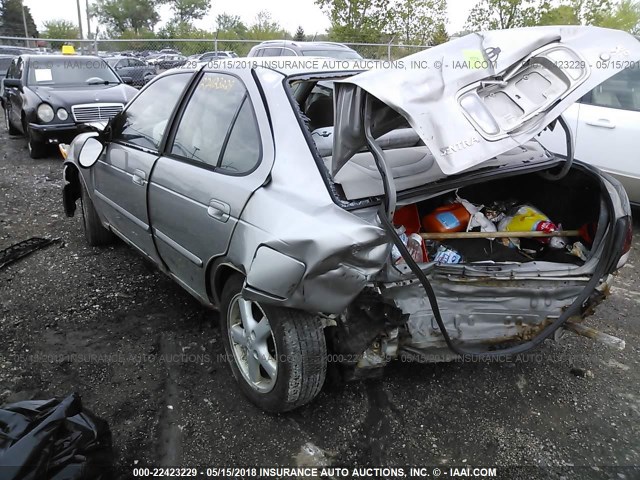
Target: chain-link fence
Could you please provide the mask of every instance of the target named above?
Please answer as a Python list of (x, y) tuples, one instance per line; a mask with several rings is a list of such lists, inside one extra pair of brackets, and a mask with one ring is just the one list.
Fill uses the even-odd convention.
[[(262, 41), (246, 40), (231, 40), (211, 38), (193, 39), (116, 39), (80, 40), (54, 39), (27, 39), (19, 37), (0, 37), (0, 46), (12, 46), (22, 49), (33, 49), (41, 52), (60, 53), (62, 45), (73, 45), (77, 54), (96, 54), (102, 56), (127, 55), (142, 58), (157, 56), (162, 53), (182, 55), (188, 57), (200, 55), (207, 52), (228, 52), (234, 56), (245, 57), (253, 46), (258, 45)], [(428, 47), (415, 45), (387, 44), (345, 43), (351, 48), (357, 52), (365, 59), (380, 59), (395, 60), (420, 51)], [(0, 47), (0, 54), (4, 50)]]

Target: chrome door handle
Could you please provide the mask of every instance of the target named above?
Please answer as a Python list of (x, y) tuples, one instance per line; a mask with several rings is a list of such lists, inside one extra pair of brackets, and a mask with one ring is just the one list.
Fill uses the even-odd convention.
[(586, 121), (587, 125), (598, 127), (602, 128), (613, 129), (617, 126), (612, 122), (608, 119), (604, 118), (600, 118), (600, 119), (592, 121)]
[(144, 171), (137, 169), (133, 172), (132, 182), (135, 184), (142, 186), (146, 185), (145, 184), (146, 175)]
[(211, 199), (209, 205), (207, 209), (207, 214), (211, 217), (215, 219), (224, 223), (227, 222), (230, 216), (230, 206), (226, 203)]

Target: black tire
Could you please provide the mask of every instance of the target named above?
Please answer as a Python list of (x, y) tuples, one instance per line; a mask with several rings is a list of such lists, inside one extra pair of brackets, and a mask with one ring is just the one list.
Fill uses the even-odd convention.
[(8, 111), (5, 107), (4, 111), (5, 121), (5, 125), (9, 135), (19, 135), (20, 131), (14, 127), (11, 123), (9, 119)]
[(326, 342), (321, 319), (303, 311), (253, 303), (267, 317), (271, 330), (271, 338), (275, 345), (275, 361), (277, 365), (276, 377), (269, 392), (261, 392), (244, 376), (234, 353), (234, 349), (243, 348), (237, 345), (233, 347), (230, 331), (233, 313), (239, 300), (245, 301), (241, 295), (244, 279), (239, 273), (230, 278), (224, 286), (221, 301), (221, 331), (227, 356), (232, 372), (244, 394), (258, 407), (268, 412), (276, 413), (289, 411), (311, 402), (320, 391), (324, 383), (327, 369), (327, 355)]
[(39, 159), (45, 157), (47, 153), (47, 146), (45, 143), (37, 141), (34, 139), (28, 126), (25, 123), (24, 129), (28, 144), (29, 155), (33, 159)]
[(100, 246), (112, 243), (114, 239), (114, 234), (103, 226), (95, 209), (94, 205), (83, 184), (81, 184), (81, 198), (83, 222), (85, 237), (89, 246)]

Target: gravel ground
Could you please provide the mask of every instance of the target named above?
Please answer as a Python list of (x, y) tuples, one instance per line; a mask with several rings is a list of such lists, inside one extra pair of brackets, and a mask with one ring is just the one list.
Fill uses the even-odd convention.
[[(119, 466), (139, 465), (297, 465), (310, 461), (344, 465), (435, 465), (536, 466), (548, 469), (516, 470), (501, 478), (640, 478), (640, 470), (576, 469), (576, 476), (565, 477), (575, 466), (627, 467), (640, 465), (640, 311), (638, 239), (628, 265), (620, 272), (611, 296), (586, 323), (627, 341), (625, 351), (617, 351), (569, 333), (560, 343), (546, 342), (527, 362), (506, 364), (393, 364), (382, 380), (347, 384), (343, 389), (323, 391), (314, 403), (287, 415), (275, 416), (260, 412), (243, 398), (221, 356), (223, 351), (217, 317), (120, 242), (105, 249), (86, 247), (80, 217), (65, 218), (61, 206), (61, 161), (53, 152), (47, 160), (30, 160), (23, 138), (9, 137), (3, 128), (0, 137), (0, 249), (34, 236), (60, 237), (64, 242), (39, 251), (0, 271), (0, 403), (80, 393), (85, 406), (110, 422)], [(309, 455), (315, 445), (321, 454)], [(182, 361), (161, 361), (178, 356)]]

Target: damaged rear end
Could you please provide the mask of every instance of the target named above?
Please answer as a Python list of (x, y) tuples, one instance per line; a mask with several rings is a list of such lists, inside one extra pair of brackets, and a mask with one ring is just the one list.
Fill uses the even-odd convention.
[[(357, 374), (382, 365), (405, 352), (419, 360), (436, 361), (462, 355), (473, 358), (510, 357), (534, 348), (559, 330), (580, 322), (607, 294), (611, 275), (626, 262), (631, 242), (632, 223), (628, 199), (619, 182), (593, 168), (573, 160), (573, 140), (560, 115), (572, 103), (617, 71), (617, 60), (639, 60), (640, 48), (636, 39), (622, 32), (592, 28), (544, 28), (474, 34), (408, 58), (444, 65), (442, 69), (371, 71), (334, 83), (335, 126), (324, 133), (334, 141), (328, 149), (316, 142), (334, 187), (352, 214), (384, 228), (394, 248), (385, 264), (329, 332), (335, 352), (358, 355), (351, 363)], [(567, 157), (551, 155), (532, 138), (548, 126), (566, 129)], [(441, 222), (442, 230), (433, 230), (433, 218)], [(468, 218), (455, 215), (463, 206)], [(466, 68), (455, 69), (456, 62), (465, 62)], [(468, 58), (480, 59), (476, 69)]]

